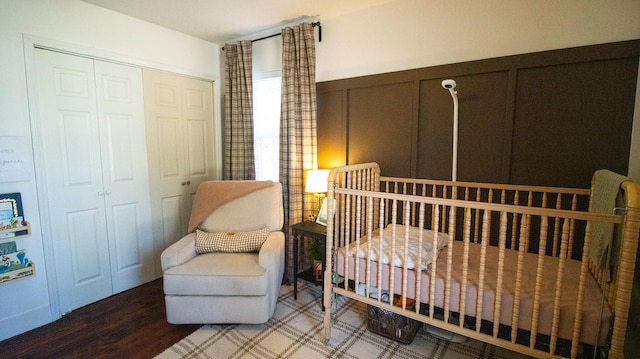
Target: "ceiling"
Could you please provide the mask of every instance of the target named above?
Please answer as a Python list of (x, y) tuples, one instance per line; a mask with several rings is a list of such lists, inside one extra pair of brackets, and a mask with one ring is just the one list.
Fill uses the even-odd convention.
[(168, 28), (208, 41), (219, 44), (283, 25), (307, 16), (316, 17), (320, 20), (327, 19), (386, 3), (394, 0), (235, 0), (82, 0), (82, 1), (89, 3)]

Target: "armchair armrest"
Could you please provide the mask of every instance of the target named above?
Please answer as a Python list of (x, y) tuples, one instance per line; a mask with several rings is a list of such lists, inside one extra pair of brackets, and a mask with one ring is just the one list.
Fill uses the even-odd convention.
[(284, 233), (279, 231), (270, 232), (261, 249), (260, 248), (258, 261), (261, 266), (267, 269), (272, 273), (277, 273), (280, 269), (282, 267), (280, 263), (284, 261)]
[(272, 295), (269, 296), (269, 304), (271, 312), (274, 310), (277, 300), (280, 287), (282, 283), (284, 271), (284, 257), (285, 253), (284, 246), (285, 240), (283, 232), (275, 231), (270, 233), (266, 240), (263, 244), (259, 252), (258, 259), (259, 264), (268, 271), (268, 290)]
[(195, 233), (190, 233), (185, 236), (164, 250), (161, 255), (161, 263), (163, 272), (170, 268), (184, 263), (198, 255), (195, 249), (195, 240), (196, 236)]

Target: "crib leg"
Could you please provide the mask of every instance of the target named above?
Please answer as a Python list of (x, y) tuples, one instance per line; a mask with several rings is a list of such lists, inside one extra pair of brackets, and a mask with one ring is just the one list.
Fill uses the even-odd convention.
[(331, 338), (331, 318), (333, 306), (333, 299), (334, 295), (332, 283), (332, 273), (326, 267), (323, 280), (324, 289), (323, 293), (323, 297), (324, 315), (323, 320), (325, 335), (325, 344), (329, 345), (328, 344)]

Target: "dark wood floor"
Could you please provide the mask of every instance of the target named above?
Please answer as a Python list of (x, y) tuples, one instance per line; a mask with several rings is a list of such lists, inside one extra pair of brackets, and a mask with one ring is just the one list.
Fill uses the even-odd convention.
[[(149, 283), (76, 310), (49, 324), (0, 342), (0, 357), (7, 358), (152, 358), (191, 333), (202, 325), (174, 325), (167, 323), (161, 278)], [(630, 328), (626, 339), (625, 352), (627, 357), (632, 358), (640, 357), (640, 334)], [(631, 327), (639, 325), (632, 320)]]
[(200, 327), (202, 325), (174, 325), (167, 323), (161, 278), (141, 286), (78, 309), (49, 324), (9, 339), (0, 342), (0, 349), (2, 358), (152, 358)]

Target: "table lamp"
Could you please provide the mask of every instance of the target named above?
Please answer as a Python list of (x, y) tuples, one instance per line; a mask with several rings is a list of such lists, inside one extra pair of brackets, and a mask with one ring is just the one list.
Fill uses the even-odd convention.
[(305, 193), (313, 193), (317, 199), (318, 203), (317, 211), (316, 211), (310, 216), (310, 220), (314, 221), (317, 217), (318, 212), (320, 208), (321, 199), (327, 191), (327, 181), (330, 170), (311, 170), (307, 171), (305, 186)]

